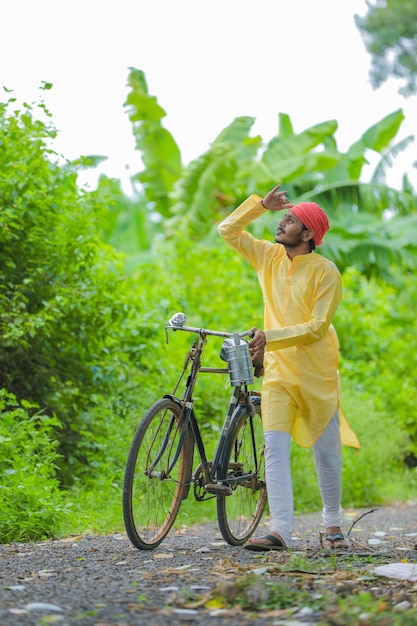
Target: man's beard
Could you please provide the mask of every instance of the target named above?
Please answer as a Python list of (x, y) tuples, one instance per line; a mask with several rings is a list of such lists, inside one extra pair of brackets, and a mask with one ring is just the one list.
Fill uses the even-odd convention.
[(299, 246), (303, 241), (301, 234), (301, 232), (299, 236), (295, 236), (284, 241), (278, 241), (278, 238), (284, 236), (285, 238), (285, 233), (277, 233), (276, 238), (276, 243), (279, 243), (287, 248), (295, 248)]

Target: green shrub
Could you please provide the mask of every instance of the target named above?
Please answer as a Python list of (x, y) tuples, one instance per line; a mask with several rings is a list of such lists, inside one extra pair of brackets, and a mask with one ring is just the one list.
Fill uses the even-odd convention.
[(0, 283), (0, 384), (19, 400), (25, 399), (38, 405), (46, 415), (57, 415), (61, 425), (54, 435), (59, 441), (60, 482), (67, 487), (77, 474), (84, 471), (86, 460), (83, 432), (98, 432), (93, 419), (100, 398), (127, 394), (132, 381), (153, 367), (145, 359), (145, 346), (152, 346), (155, 328), (134, 292), (127, 287), (122, 256), (103, 243), (99, 235), (105, 207), (99, 204), (100, 195), (78, 189), (76, 169), (69, 164), (61, 165), (50, 146), (56, 132), (43, 105), (23, 105), (19, 109), (11, 97), (7, 103), (0, 104)]
[[(406, 464), (417, 464), (417, 408), (414, 398), (417, 385), (417, 353), (416, 349), (417, 321), (415, 314), (415, 304), (417, 297), (417, 286), (414, 275), (393, 270), (397, 284), (368, 281), (355, 270), (350, 270), (344, 274), (344, 299), (338, 311), (335, 322), (341, 345), (341, 370), (342, 378), (350, 381), (352, 390), (372, 397), (376, 414), (389, 416), (390, 423), (383, 419), (383, 424), (376, 423), (373, 430), (378, 431), (382, 429), (387, 440), (394, 438), (398, 443), (395, 458)], [(371, 429), (366, 436), (374, 436)]]
[(53, 434), (55, 429), (59, 427), (59, 421), (36, 410), (36, 406), (23, 400), (19, 403), (13, 395), (7, 393), (4, 389), (0, 390), (0, 542), (37, 540), (59, 534), (60, 528), (69, 506), (64, 495), (59, 489), (59, 482), (56, 475), (58, 457), (57, 444)]
[[(133, 433), (145, 410), (164, 393), (173, 391), (193, 336), (171, 332), (166, 346), (164, 326), (175, 311), (185, 311), (190, 325), (235, 331), (263, 325), (262, 296), (254, 270), (218, 237), (212, 221), (220, 218), (209, 206), (214, 184), (192, 198), (192, 190), (200, 181), (197, 169), (177, 199), (175, 217), (166, 230), (151, 218), (161, 208), (146, 201), (144, 195), (126, 200), (117, 182), (103, 179), (94, 193), (77, 187), (77, 167), (94, 165), (94, 159), (80, 158), (78, 162), (61, 165), (51, 146), (56, 133), (45, 105), (17, 105), (12, 97), (0, 106), (0, 385), (4, 390), (3, 422), (1, 428), (3, 495), (8, 494), (0, 517), (8, 523), (3, 540), (52, 534), (64, 517), (64, 500), (76, 498), (75, 515), (64, 518), (79, 530), (87, 526), (101, 529), (119, 523), (124, 466)], [(417, 286), (413, 275), (395, 273), (398, 285), (367, 280), (355, 269), (344, 273), (345, 297), (334, 320), (341, 342), (341, 369), (346, 413), (362, 442), (361, 451), (344, 450), (344, 504), (359, 506), (391, 497), (391, 483), (413, 484), (415, 473), (407, 468), (417, 462), (417, 411), (414, 400), (417, 366), (415, 305)], [(230, 393), (226, 377), (201, 375), (194, 396), (203, 434), (212, 448), (222, 424)], [(298, 511), (320, 507), (311, 451), (293, 447), (294, 484)], [(218, 162), (215, 176), (223, 181), (226, 166), (231, 187), (240, 198), (253, 183), (236, 179), (234, 165)], [(209, 339), (203, 364), (221, 365), (219, 355), (222, 339)], [(190, 498), (184, 506), (186, 520), (206, 515)], [(102, 239), (131, 255), (125, 258)], [(207, 239), (195, 241), (200, 227)], [(167, 208), (170, 197), (156, 196)], [(20, 495), (15, 502), (10, 496), (12, 488)], [(253, 232), (263, 232), (264, 226), (256, 224)], [(42, 479), (34, 478), (33, 463)], [(34, 445), (37, 454), (26, 454)], [(241, 130), (246, 138), (245, 121)], [(232, 199), (224, 197), (227, 207)]]

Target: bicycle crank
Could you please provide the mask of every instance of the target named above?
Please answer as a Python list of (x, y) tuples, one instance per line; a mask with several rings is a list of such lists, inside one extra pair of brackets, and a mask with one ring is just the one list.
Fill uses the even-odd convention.
[(233, 491), (232, 491), (231, 487), (218, 483), (208, 483), (210, 484), (206, 484), (204, 488), (207, 493), (218, 495), (232, 495)]

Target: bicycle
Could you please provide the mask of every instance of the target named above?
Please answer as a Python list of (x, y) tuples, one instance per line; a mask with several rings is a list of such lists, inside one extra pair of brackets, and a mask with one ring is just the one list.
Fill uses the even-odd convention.
[[(250, 331), (231, 333), (186, 326), (186, 315), (177, 312), (169, 321), (165, 329), (167, 344), (169, 330), (198, 334), (186, 356), (182, 371), (172, 393), (168, 393), (154, 403), (143, 416), (133, 437), (126, 464), (123, 495), (123, 510), (125, 527), (131, 543), (139, 549), (152, 550), (162, 542), (174, 524), (182, 502), (188, 497), (192, 485), (196, 502), (217, 497), (217, 515), (219, 528), (226, 543), (235, 546), (243, 545), (254, 532), (262, 516), (267, 498), (264, 471), (264, 440), (261, 415), (261, 393), (247, 389), (253, 382), (253, 366), (249, 353), (248, 342), (242, 338), (251, 336)], [(229, 374), (233, 390), (213, 460), (208, 460), (194, 405), (193, 394), (198, 375), (204, 373)], [(227, 362), (227, 368), (203, 367), (201, 362), (203, 351), (209, 336), (224, 337), (220, 356)], [(181, 398), (175, 395), (186, 371), (190, 368)], [(195, 449), (198, 454), (198, 464), (193, 472)]]

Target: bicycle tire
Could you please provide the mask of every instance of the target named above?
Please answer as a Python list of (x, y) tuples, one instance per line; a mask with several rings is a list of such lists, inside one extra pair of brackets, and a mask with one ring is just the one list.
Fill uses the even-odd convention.
[[(164, 397), (151, 406), (142, 419), (134, 435), (126, 464), (123, 494), (123, 512), (126, 531), (131, 543), (136, 547), (143, 550), (151, 550), (157, 547), (167, 535), (175, 521), (182, 501), (188, 493), (187, 483), (191, 481), (192, 448), (189, 430), (185, 435), (182, 447), (173, 468), (168, 469), (178, 447), (182, 424), (181, 405), (170, 397)], [(167, 437), (166, 444), (161, 454), (163, 438)]]
[[(251, 418), (247, 410), (242, 408), (238, 414), (228, 436), (225, 451), (225, 462), (221, 475), (230, 477), (248, 474), (252, 472), (257, 473), (251, 484), (245, 483), (236, 483), (233, 487), (232, 495), (218, 495), (217, 500), (217, 513), (219, 528), (226, 542), (231, 545), (238, 546), (246, 542), (256, 529), (262, 517), (267, 498), (265, 477), (264, 438), (260, 405), (255, 403), (255, 415)], [(254, 447), (251, 432), (251, 423), (253, 423), (255, 447)]]

